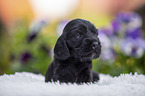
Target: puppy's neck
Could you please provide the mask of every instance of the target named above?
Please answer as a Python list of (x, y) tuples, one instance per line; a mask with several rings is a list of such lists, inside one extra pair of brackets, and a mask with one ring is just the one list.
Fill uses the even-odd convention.
[(85, 64), (93, 66), (92, 65), (92, 60), (91, 59), (85, 60), (87, 59), (82, 59), (71, 57), (67, 58), (69, 59), (64, 60), (60, 60), (55, 58), (55, 61), (59, 61), (61, 65), (65, 65), (72, 64), (77, 66), (80, 65), (85, 65)]

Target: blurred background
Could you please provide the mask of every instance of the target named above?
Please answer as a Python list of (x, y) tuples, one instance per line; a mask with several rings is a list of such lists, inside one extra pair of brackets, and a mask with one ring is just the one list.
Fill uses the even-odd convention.
[(121, 73), (131, 73), (137, 72), (140, 74), (145, 74), (145, 0), (0, 0), (0, 75), (5, 73), (10, 74), (17, 72), (23, 72), (21, 71), (32, 72), (38, 74), (40, 73), (44, 75), (49, 65), (53, 59), (53, 50), (55, 43), (57, 39), (61, 33), (66, 23), (75, 18), (79, 18), (86, 19), (92, 22), (99, 30), (99, 37), (102, 43), (102, 53), (99, 59), (93, 60), (93, 70), (97, 71), (100, 73), (109, 74), (113, 76), (117, 76)]

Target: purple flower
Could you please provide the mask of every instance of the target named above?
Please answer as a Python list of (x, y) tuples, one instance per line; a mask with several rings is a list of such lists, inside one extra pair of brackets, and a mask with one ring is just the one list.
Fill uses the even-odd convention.
[(116, 53), (114, 49), (112, 48), (110, 48), (106, 50), (103, 50), (100, 56), (101, 60), (106, 61), (106, 60), (113, 61), (114, 61), (116, 57)]
[[(145, 48), (145, 42), (142, 36), (141, 25), (142, 27), (142, 20), (140, 16), (137, 13), (131, 12), (128, 13), (122, 12), (118, 14), (117, 14), (115, 18), (112, 20), (111, 25), (101, 29), (99, 32), (100, 32), (100, 40), (102, 43), (102, 57), (106, 58), (106, 59), (110, 57), (111, 58), (115, 58), (115, 50), (113, 50), (119, 47), (117, 46), (121, 47), (122, 50), (126, 55), (136, 57), (141, 57), (143, 55)], [(108, 54), (109, 57), (105, 57), (106, 55), (104, 54)]]
[(142, 38), (142, 32), (140, 28), (135, 28), (137, 29), (133, 29), (126, 32), (126, 38), (129, 38), (127, 37), (135, 39), (138, 38)]
[(114, 35), (117, 35), (118, 34), (121, 27), (121, 23), (120, 20), (116, 19), (115, 19), (111, 22), (112, 26)]
[(102, 50), (100, 58), (102, 59), (100, 60), (109, 60), (114, 61), (115, 60), (116, 54), (114, 53), (116, 53), (114, 49), (111, 47), (113, 47), (111, 41), (111, 40), (106, 34), (102, 33), (99, 31), (99, 35), (98, 36), (100, 40), (102, 46)]
[(129, 29), (132, 29), (141, 28), (142, 24), (142, 18), (140, 17), (141, 16), (136, 13), (129, 13), (131, 14), (130, 21), (127, 26), (128, 26)]
[(110, 26), (107, 26), (100, 29), (100, 32), (105, 34), (106, 35), (110, 37), (115, 36), (117, 36), (119, 33), (122, 26), (121, 24), (123, 24), (119, 21), (121, 20), (115, 19), (113, 20), (112, 21)]
[(107, 26), (109, 27), (105, 27), (99, 30), (100, 34), (105, 34), (105, 35), (110, 37), (113, 36), (114, 32), (113, 34), (113, 30), (111, 26)]
[(144, 53), (145, 47), (145, 41), (141, 38), (134, 39), (130, 38), (126, 38), (126, 39), (122, 41), (121, 48), (124, 53), (129, 56), (137, 57), (137, 58), (141, 57)]
[(111, 47), (112, 45), (111, 46), (111, 41), (109, 37), (105, 34), (101, 32), (100, 31), (99, 29), (99, 35), (98, 36), (100, 40), (102, 47), (102, 49), (106, 49)]
[(116, 18), (117, 18), (121, 21), (127, 23), (129, 23), (131, 19), (132, 18), (130, 18), (132, 14), (124, 12), (119, 12), (121, 13), (117, 14)]
[(116, 19), (123, 23), (126, 23), (128, 28), (134, 29), (135, 28), (140, 28), (142, 25), (142, 20), (141, 16), (136, 13), (132, 12), (127, 13), (125, 12), (121, 12), (123, 13), (119, 13), (116, 17)]
[(26, 64), (30, 59), (32, 56), (29, 52), (24, 52), (21, 56), (20, 60), (22, 64)]

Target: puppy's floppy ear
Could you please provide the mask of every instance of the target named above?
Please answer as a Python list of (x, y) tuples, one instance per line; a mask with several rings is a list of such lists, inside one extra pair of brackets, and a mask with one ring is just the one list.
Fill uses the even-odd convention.
[(57, 41), (54, 49), (54, 54), (57, 59), (64, 60), (68, 58), (69, 56), (70, 58), (70, 53), (65, 41), (63, 37), (63, 35), (61, 35)]

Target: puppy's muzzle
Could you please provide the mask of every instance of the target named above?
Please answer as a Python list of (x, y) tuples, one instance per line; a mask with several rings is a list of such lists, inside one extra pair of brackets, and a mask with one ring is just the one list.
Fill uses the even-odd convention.
[(86, 45), (87, 45), (91, 46), (93, 50), (96, 50), (98, 47), (100, 43), (99, 42), (97, 39), (92, 39), (86, 38), (84, 41)]

